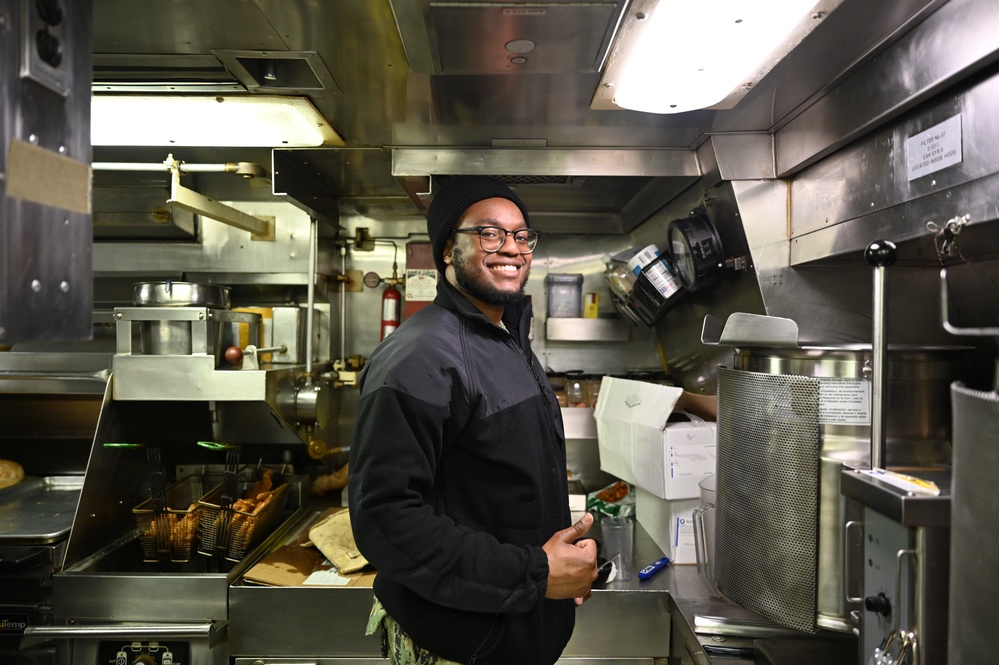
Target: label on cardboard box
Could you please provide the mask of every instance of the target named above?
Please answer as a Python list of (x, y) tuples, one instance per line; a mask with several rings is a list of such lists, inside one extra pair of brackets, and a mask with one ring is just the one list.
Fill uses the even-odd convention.
[(674, 564), (696, 564), (696, 553), (692, 516), (693, 511), (700, 503), (699, 499), (664, 500), (638, 487), (636, 491), (636, 519), (657, 546), (668, 556)]
[(716, 423), (703, 421), (667, 422), (682, 391), (680, 388), (605, 376), (601, 383), (600, 398), (595, 413), (601, 470), (642, 488), (662, 499), (699, 498), (699, 481), (715, 472)]

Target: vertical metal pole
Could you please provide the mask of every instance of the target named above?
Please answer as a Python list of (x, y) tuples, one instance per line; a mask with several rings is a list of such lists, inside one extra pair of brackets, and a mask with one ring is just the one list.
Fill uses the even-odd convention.
[[(341, 279), (339, 283), (339, 301), (340, 343), (340, 350), (339, 359), (346, 363), (346, 279)], [(341, 268), (341, 275), (346, 278), (347, 272), (347, 253), (346, 242), (340, 246)]]
[(310, 216), (309, 252), (308, 263), (308, 286), (307, 303), (306, 326), (307, 330), (306, 347), (306, 374), (311, 377), (312, 372), (314, 322), (315, 288), (317, 264), (317, 245), (318, 241), (317, 230), (317, 219)]
[(886, 465), (886, 433), (885, 414), (887, 402), (887, 392), (885, 385), (887, 346), (887, 303), (885, 297), (885, 268), (894, 264), (897, 257), (897, 248), (891, 241), (879, 240), (870, 244), (866, 250), (864, 256), (867, 263), (874, 268), (872, 348), (872, 418), (870, 464), (872, 469), (883, 469)]

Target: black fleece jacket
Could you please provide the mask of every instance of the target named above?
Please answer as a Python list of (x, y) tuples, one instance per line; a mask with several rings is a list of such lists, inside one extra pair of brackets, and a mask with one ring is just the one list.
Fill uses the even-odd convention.
[(560, 409), (528, 340), (531, 310), (526, 300), (506, 305), (504, 321), (509, 333), (494, 325), (460, 293), (442, 278), (434, 303), (411, 317), (377, 347), (361, 373), (358, 417), (350, 454), (349, 509), (358, 550), (378, 569), (373, 590), (388, 612), (421, 647), (441, 657), (465, 663), (547, 665), (558, 659), (574, 627), (574, 601), (544, 599), (549, 563), (541, 546), (556, 532), (571, 525), (567, 497), (564, 433)]

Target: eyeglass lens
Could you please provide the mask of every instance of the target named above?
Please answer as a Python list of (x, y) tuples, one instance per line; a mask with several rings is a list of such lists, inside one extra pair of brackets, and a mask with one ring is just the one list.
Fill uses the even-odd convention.
[(522, 253), (530, 253), (536, 245), (538, 238), (537, 232), (531, 229), (522, 229), (515, 231), (508, 231), (499, 227), (486, 226), (477, 228), (482, 250), (489, 252), (497, 252), (506, 241), (507, 235), (513, 235), (515, 241)]

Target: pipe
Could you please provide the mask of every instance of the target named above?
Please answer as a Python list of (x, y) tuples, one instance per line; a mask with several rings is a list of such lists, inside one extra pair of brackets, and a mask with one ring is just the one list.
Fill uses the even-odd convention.
[(171, 171), (175, 166), (182, 173), (213, 172), (237, 173), (247, 178), (254, 177), (261, 177), (265, 175), (265, 171), (260, 165), (249, 162), (235, 162), (211, 164), (190, 164), (182, 162), (174, 162), (171, 155), (167, 161), (159, 163), (105, 162), (93, 162), (92, 170), (107, 171), (137, 172), (160, 171)]
[[(339, 283), (339, 293), (340, 301), (339, 305), (340, 333), (340, 351), (339, 358), (345, 362), (346, 360), (346, 279), (341, 279)], [(347, 274), (347, 260), (346, 255), (347, 253), (346, 242), (340, 246), (341, 266), (341, 273), (345, 278)]]
[(886, 358), (887, 348), (886, 334), (887, 304), (885, 298), (885, 268), (894, 264), (897, 257), (897, 248), (891, 241), (879, 240), (870, 244), (864, 253), (865, 261), (874, 268), (872, 349), (872, 416), (870, 464), (872, 469), (884, 469), (886, 464), (886, 435), (885, 414), (887, 402), (887, 391), (885, 387)]
[(314, 310), (317, 255), (317, 221), (315, 217), (310, 217), (309, 254), (309, 272), (307, 316), (306, 326), (307, 330), (306, 349), (306, 373), (310, 378), (312, 375)]

